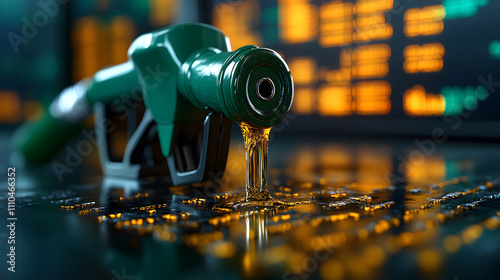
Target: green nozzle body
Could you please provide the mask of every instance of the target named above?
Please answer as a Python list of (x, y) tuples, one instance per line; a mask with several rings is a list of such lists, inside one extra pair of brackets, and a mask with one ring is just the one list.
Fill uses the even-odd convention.
[(216, 49), (204, 49), (195, 53), (183, 64), (179, 76), (179, 88), (182, 94), (198, 108), (208, 107), (221, 112), (234, 121), (246, 123), (255, 127), (272, 127), (281, 121), (286, 115), (290, 109), (293, 97), (293, 88), (292, 79), (286, 64), (278, 54), (272, 50), (260, 48), (253, 46), (245, 46), (233, 52), (222, 52)]
[[(204, 120), (207, 109), (215, 110), (238, 122), (244, 122), (255, 127), (271, 127), (280, 122), (290, 110), (293, 98), (293, 83), (288, 67), (281, 57), (274, 51), (254, 46), (245, 46), (231, 53), (229, 39), (217, 28), (203, 24), (179, 24), (142, 35), (136, 39), (128, 50), (129, 62), (99, 71), (91, 78), (65, 90), (53, 103), (46, 117), (40, 122), (23, 127), (17, 135), (17, 150), (30, 162), (37, 162), (48, 159), (57, 149), (43, 150), (54, 133), (63, 134), (80, 124), (87, 115), (91, 114), (92, 105), (99, 102), (110, 105), (128, 95), (136, 96), (140, 92), (156, 123), (162, 152), (167, 158), (170, 154), (175, 127), (184, 123)], [(51, 135), (45, 137), (35, 136), (44, 131)], [(38, 155), (32, 151), (40, 151)]]
[[(203, 118), (205, 109), (209, 108), (223, 113), (229, 118), (238, 122), (244, 122), (257, 127), (270, 127), (280, 122), (290, 110), (293, 98), (293, 83), (288, 67), (281, 57), (274, 51), (253, 46), (245, 46), (231, 53), (229, 41), (221, 31), (211, 26), (200, 24), (182, 24), (139, 37), (129, 49), (129, 56), (133, 62), (144, 91), (145, 100), (158, 125), (158, 131), (163, 154), (168, 157), (175, 125), (191, 120)], [(151, 78), (151, 68), (160, 73), (169, 73), (156, 84)]]

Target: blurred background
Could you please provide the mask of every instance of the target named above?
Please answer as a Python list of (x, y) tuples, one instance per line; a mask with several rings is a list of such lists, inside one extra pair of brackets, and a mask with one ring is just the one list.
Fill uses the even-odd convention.
[[(289, 64), (295, 81), (294, 129), (333, 132), (427, 135), (437, 126), (443, 126), (449, 135), (472, 137), (500, 137), (500, 132), (491, 125), (500, 120), (500, 114), (496, 108), (500, 98), (495, 92), (499, 87), (500, 31), (496, 28), (500, 23), (495, 11), (500, 10), (500, 2), (484, 0), (427, 0), (417, 1), (369, 0), (347, 1), (293, 0), (257, 1), (253, 0), (210, 1), (142, 0), (117, 1), (111, 0), (36, 1), (24, 0), (14, 2), (4, 0), (0, 2), (1, 32), (4, 36), (0, 46), (0, 123), (5, 124), (16, 124), (36, 115), (37, 110), (50, 102), (64, 87), (91, 75), (103, 67), (124, 62), (129, 45), (140, 34), (179, 22), (202, 22), (216, 25), (230, 37), (233, 49), (250, 44), (272, 48), (280, 52)], [(459, 117), (460, 129), (456, 128)]]
[[(141, 34), (180, 22), (202, 22), (217, 26), (230, 38), (233, 49), (250, 44), (272, 48), (282, 55), (290, 67), (296, 87), (293, 108), (286, 119), (272, 130), (269, 154), (270, 194), (281, 200), (297, 199), (310, 204), (264, 211), (238, 212), (216, 207), (244, 196), (245, 158), (240, 129), (234, 125), (226, 173), (218, 184), (176, 187), (156, 182), (133, 183), (102, 178), (95, 144), (89, 153), (75, 159), (71, 154), (87, 141), (85, 130), (93, 133), (92, 123), (53, 161), (37, 167), (19, 167), (16, 198), (20, 223), (17, 229), (19, 274), (11, 275), (2, 266), (0, 279), (32, 279), (49, 274), (55, 279), (163, 279), (167, 277), (189, 279), (428, 279), (497, 279), (500, 250), (499, 230), (500, 224), (500, 146), (496, 144), (500, 137), (500, 66), (500, 1), (484, 0), (129, 0), (0, 0), (0, 155), (9, 159), (12, 131), (25, 120), (36, 119), (62, 89), (92, 75), (101, 68), (126, 61), (128, 46)], [(0, 231), (0, 263), (5, 263), (4, 244), (7, 231)], [(124, 147), (125, 137), (113, 140), (112, 147)], [(54, 162), (68, 165), (62, 174), (53, 167)], [(7, 191), (0, 190), (0, 203), (7, 201)], [(9, 162), (5, 159), (0, 165), (7, 170)]]

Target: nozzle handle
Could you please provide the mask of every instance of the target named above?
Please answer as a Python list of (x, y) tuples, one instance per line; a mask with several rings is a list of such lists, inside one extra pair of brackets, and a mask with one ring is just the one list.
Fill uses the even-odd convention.
[(98, 102), (106, 104), (111, 104), (116, 101), (130, 102), (130, 96), (142, 95), (139, 87), (139, 94), (135, 94), (139, 86), (131, 61), (122, 64), (100, 70), (91, 78), (83, 80), (64, 89), (60, 94), (43, 113), (41, 119), (28, 122), (22, 125), (15, 135), (13, 142), (14, 149), (24, 160), (28, 164), (35, 164), (42, 163), (52, 158), (83, 129), (82, 121), (92, 113), (91, 107)]

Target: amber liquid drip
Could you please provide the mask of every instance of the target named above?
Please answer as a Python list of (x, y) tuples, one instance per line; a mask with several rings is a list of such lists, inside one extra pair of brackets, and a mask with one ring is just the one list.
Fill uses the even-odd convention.
[(267, 184), (267, 165), (268, 145), (269, 135), (271, 128), (256, 128), (243, 123), (239, 123), (245, 141), (246, 157), (246, 201), (262, 201), (271, 200)]

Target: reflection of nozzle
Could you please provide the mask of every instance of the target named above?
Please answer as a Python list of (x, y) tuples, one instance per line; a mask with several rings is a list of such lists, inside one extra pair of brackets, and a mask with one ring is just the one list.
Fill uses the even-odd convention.
[(234, 121), (243, 122), (256, 127), (271, 127), (280, 122), (286, 115), (290, 109), (293, 97), (293, 85), (291, 76), (287, 65), (277, 53), (269, 49), (260, 48), (253, 46), (245, 46), (231, 53), (218, 51), (213, 49), (206, 49), (196, 52), (183, 64), (179, 76), (179, 88), (182, 94), (199, 108), (209, 107), (222, 112)]
[(248, 211), (245, 215), (246, 225), (246, 249), (243, 266), (247, 278), (256, 279), (263, 278), (259, 270), (258, 271), (260, 257), (268, 245), (268, 220), (275, 215), (275, 211), (271, 211), (267, 210)]

